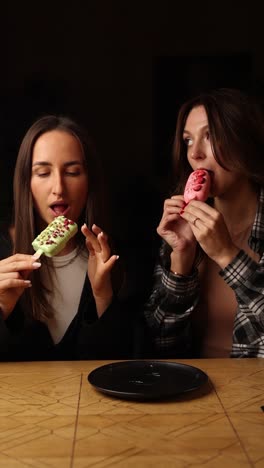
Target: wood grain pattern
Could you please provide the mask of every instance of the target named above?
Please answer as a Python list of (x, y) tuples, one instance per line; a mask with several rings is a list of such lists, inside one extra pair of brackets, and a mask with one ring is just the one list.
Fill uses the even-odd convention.
[(164, 402), (135, 402), (115, 399), (97, 392), (87, 381), (87, 375), (95, 368), (107, 363), (107, 361), (0, 363), (0, 467), (11, 468), (33, 467), (40, 468), (54, 467), (59, 468), (113, 467), (117, 468), (144, 467), (188, 468), (192, 467), (219, 468), (225, 466), (233, 468), (253, 467), (264, 468), (264, 414), (260, 407), (264, 405), (264, 359), (233, 360), (229, 359), (196, 360), (177, 360), (180, 362), (193, 365), (203, 370), (208, 374), (210, 381), (205, 387), (187, 396)]

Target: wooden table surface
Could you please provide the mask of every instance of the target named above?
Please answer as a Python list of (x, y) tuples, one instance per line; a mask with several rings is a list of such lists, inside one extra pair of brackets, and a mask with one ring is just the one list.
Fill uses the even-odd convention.
[(97, 392), (87, 381), (87, 375), (95, 368), (109, 362), (105, 361), (10, 363), (0, 363), (0, 467), (10, 468), (31, 467), (82, 468), (86, 467), (139, 468), (161, 467), (168, 468), (210, 467), (223, 468), (264, 467), (264, 359), (202, 359), (200, 360), (176, 360), (205, 370), (211, 381), (199, 390), (187, 396), (164, 402), (137, 402), (115, 399)]

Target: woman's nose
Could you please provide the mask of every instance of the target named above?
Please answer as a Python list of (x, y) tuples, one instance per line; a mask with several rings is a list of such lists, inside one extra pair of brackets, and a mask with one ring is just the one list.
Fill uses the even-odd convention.
[(191, 158), (195, 160), (199, 159), (203, 159), (207, 156), (206, 155), (200, 142), (196, 142), (198, 143), (194, 143), (190, 149), (190, 154)]
[(53, 180), (53, 183), (52, 192), (57, 195), (62, 195), (63, 191), (63, 181), (61, 176), (60, 175), (56, 175)]

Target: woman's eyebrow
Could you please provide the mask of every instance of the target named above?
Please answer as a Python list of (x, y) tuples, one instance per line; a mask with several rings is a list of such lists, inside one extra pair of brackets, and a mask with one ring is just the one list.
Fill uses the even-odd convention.
[(50, 166), (51, 164), (45, 161), (37, 161), (33, 163), (32, 166), (42, 165), (43, 166)]
[[(74, 161), (69, 161), (64, 163), (63, 165), (66, 167), (73, 165), (83, 165), (83, 162), (79, 160), (72, 160)], [(32, 166), (52, 166), (52, 163), (45, 161), (37, 161), (33, 163)]]
[[(198, 131), (202, 131), (210, 129), (209, 128), (208, 124), (207, 124), (203, 126), (201, 126), (198, 130)], [(190, 135), (193, 133), (191, 132), (187, 129), (184, 129), (183, 131), (183, 135), (185, 133)]]
[(64, 163), (64, 166), (67, 167), (73, 165), (83, 165), (83, 161), (78, 160), (74, 160), (72, 161), (71, 161)]

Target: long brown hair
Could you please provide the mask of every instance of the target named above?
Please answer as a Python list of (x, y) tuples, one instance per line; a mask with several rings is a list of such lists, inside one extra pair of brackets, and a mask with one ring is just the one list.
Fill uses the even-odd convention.
[[(79, 228), (85, 221), (90, 228), (94, 222), (99, 225), (105, 230), (109, 230), (109, 220), (105, 218), (109, 210), (105, 207), (106, 199), (104, 196), (104, 185), (102, 179), (102, 172), (98, 157), (95, 152), (94, 144), (83, 128), (71, 119), (65, 116), (46, 115), (34, 122), (27, 132), (22, 141), (17, 158), (14, 176), (14, 201), (15, 223), (15, 234), (14, 251), (27, 254), (33, 254), (32, 241), (39, 234), (36, 219), (31, 191), (32, 156), (35, 143), (40, 136), (45, 133), (56, 129), (73, 135), (81, 144), (84, 156), (85, 164), (89, 180), (89, 191), (86, 206), (78, 221)], [(41, 283), (40, 273), (37, 269), (32, 276), (32, 288), (26, 290), (21, 299), (21, 303), (27, 317), (37, 319), (44, 319), (51, 316), (53, 312), (45, 296), (46, 287)], [(84, 249), (85, 239), (79, 230), (77, 236), (77, 240), (80, 252)], [(45, 261), (45, 257), (41, 262)]]
[(189, 100), (182, 105), (179, 111), (177, 120), (175, 137), (173, 147), (173, 154), (174, 176), (177, 182), (175, 193), (183, 193), (184, 187), (188, 177), (192, 169), (187, 159), (187, 148), (183, 140), (183, 133), (187, 118), (191, 110), (196, 107), (200, 106), (204, 107), (207, 115), (212, 149), (214, 156), (219, 165), (228, 170), (234, 170), (246, 177), (258, 186), (264, 184), (264, 117), (254, 97), (248, 95), (237, 89), (222, 88), (203, 93)]

